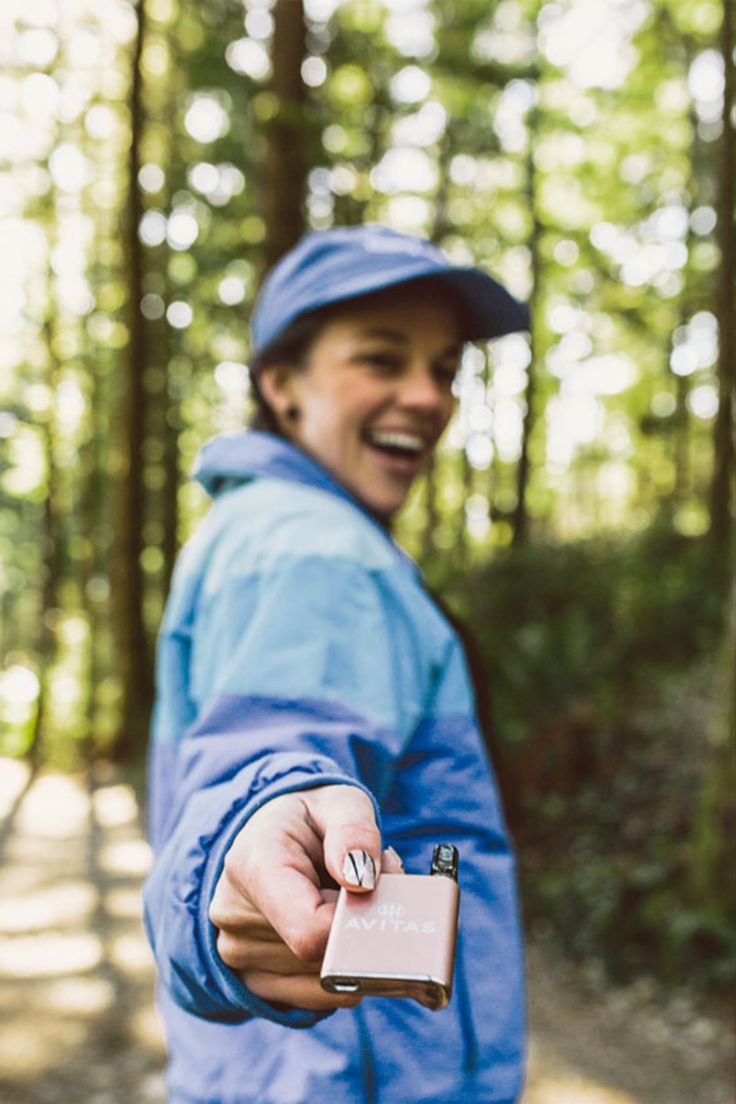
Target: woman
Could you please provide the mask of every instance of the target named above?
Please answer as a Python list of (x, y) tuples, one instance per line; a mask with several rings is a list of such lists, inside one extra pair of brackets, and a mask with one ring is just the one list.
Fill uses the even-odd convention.
[[(158, 693), (151, 752), (150, 807), (155, 863), (146, 887), (146, 924), (157, 961), (169, 1050), (170, 1104), (416, 1104), (511, 1104), (521, 1092), (523, 1057), (523, 984), (513, 865), (460, 642), (427, 593), (413, 564), (391, 539), (390, 523), (440, 439), (454, 409), (453, 384), (464, 342), (526, 328), (526, 310), (481, 270), (455, 268), (431, 245), (375, 225), (310, 233), (275, 267), (263, 286), (252, 320), (256, 429), (212, 441), (201, 453), (196, 476), (215, 500), (209, 515), (180, 557), (162, 628), (158, 658)], [(411, 1001), (328, 994), (319, 985), (319, 969), (335, 905), (320, 890), (337, 884), (364, 893), (387, 871), (427, 872), (434, 842), (452, 842), (460, 851), (461, 914), (453, 1002), (436, 1014)]]

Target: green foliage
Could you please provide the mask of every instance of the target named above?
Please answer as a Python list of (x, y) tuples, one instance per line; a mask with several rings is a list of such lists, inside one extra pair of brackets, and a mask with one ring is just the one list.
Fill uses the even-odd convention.
[(434, 585), (452, 591), (455, 607), (469, 619), (487, 660), (498, 736), (494, 750), (507, 812), (519, 846), (528, 922), (555, 932), (576, 955), (603, 957), (612, 972), (622, 976), (636, 969), (654, 970), (675, 982), (702, 985), (732, 981), (736, 943), (732, 923), (734, 906), (733, 735), (734, 660), (732, 634), (707, 541), (686, 538), (661, 524), (634, 539), (536, 547), (502, 553), (464, 578), (433, 579)]
[[(534, 306), (532, 341), (517, 335), (465, 356), (456, 422), (400, 522), (399, 537), (475, 626), (492, 672), (502, 784), (521, 850), (528, 914), (552, 924), (578, 953), (602, 952), (620, 970), (650, 962), (672, 976), (725, 977), (733, 760), (715, 702), (730, 698), (733, 658), (711, 667), (721, 627), (722, 599), (706, 538), (717, 410), (730, 400), (718, 392), (716, 302), (722, 262), (717, 216), (721, 166), (716, 84), (721, 0), (653, 0), (608, 6), (604, 38), (587, 18), (588, 0), (430, 0), (416, 7), (373, 0), (307, 3), (306, 97), (300, 151), (309, 170), (303, 207), (307, 227), (375, 220), (436, 239), (458, 263), (481, 263)], [(60, 21), (61, 0), (49, 0), (28, 22), (20, 8), (11, 16), (10, 67), (1, 88), (9, 119), (19, 119), (0, 184), (10, 243), (0, 258), (4, 326), (0, 381), (0, 750), (27, 755), (41, 730), (40, 756), (60, 764), (110, 750), (124, 700), (110, 581), (116, 504), (128, 464), (117, 435), (123, 376), (137, 310), (144, 318), (141, 556), (146, 647), (152, 653), (174, 554), (208, 506), (187, 477), (199, 447), (215, 431), (239, 429), (248, 414), (248, 317), (266, 261), (265, 161), (283, 106), (271, 83), (272, 5), (239, 0), (149, 0), (141, 66), (144, 114), (136, 192), (143, 204), (143, 297), (131, 294), (131, 263), (124, 242), (136, 5), (107, 0)], [(514, 548), (523, 420), (531, 403), (525, 507), (530, 545)], [(708, 51), (707, 94), (695, 98), (688, 79)]]

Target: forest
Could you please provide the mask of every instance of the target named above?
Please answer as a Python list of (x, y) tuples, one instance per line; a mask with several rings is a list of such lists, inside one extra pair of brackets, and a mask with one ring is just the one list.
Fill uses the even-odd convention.
[(142, 776), (151, 706), (157, 630), (177, 553), (208, 508), (204, 493), (187, 479), (198, 450), (211, 435), (245, 425), (249, 409), (248, 316), (263, 274), (307, 229), (372, 221), (432, 239), (458, 264), (480, 264), (531, 306), (532, 330), (466, 349), (457, 383), (458, 411), (435, 461), (400, 518), (397, 537), (474, 635), (489, 689), (491, 751), (518, 851), (527, 924), (579, 957), (593, 956), (619, 978), (645, 968), (669, 982), (710, 990), (732, 984), (734, 973), (734, 664), (734, 45), (732, 0), (207, 0), (5, 0), (0, 13), (0, 287), (0, 754), (66, 770), (109, 759)]

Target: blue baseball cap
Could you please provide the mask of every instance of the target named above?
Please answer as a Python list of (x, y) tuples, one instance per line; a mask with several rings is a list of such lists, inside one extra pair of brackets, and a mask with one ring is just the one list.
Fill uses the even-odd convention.
[(454, 267), (439, 248), (428, 241), (404, 234), (378, 224), (366, 224), (361, 226), (336, 227), (307, 234), (270, 270), (258, 295), (251, 318), (252, 356), (260, 356), (295, 319), (319, 308), (427, 277), (439, 278), (453, 289), (461, 310), (462, 339), (469, 341), (496, 337), (530, 328), (528, 308), (516, 299), (499, 283), (479, 267)]

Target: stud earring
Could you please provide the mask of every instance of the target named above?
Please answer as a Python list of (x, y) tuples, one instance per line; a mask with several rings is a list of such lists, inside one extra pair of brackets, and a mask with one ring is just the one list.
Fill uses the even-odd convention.
[(285, 417), (290, 420), (294, 420), (298, 417), (299, 411), (297, 406), (293, 404), (286, 408), (285, 413)]

